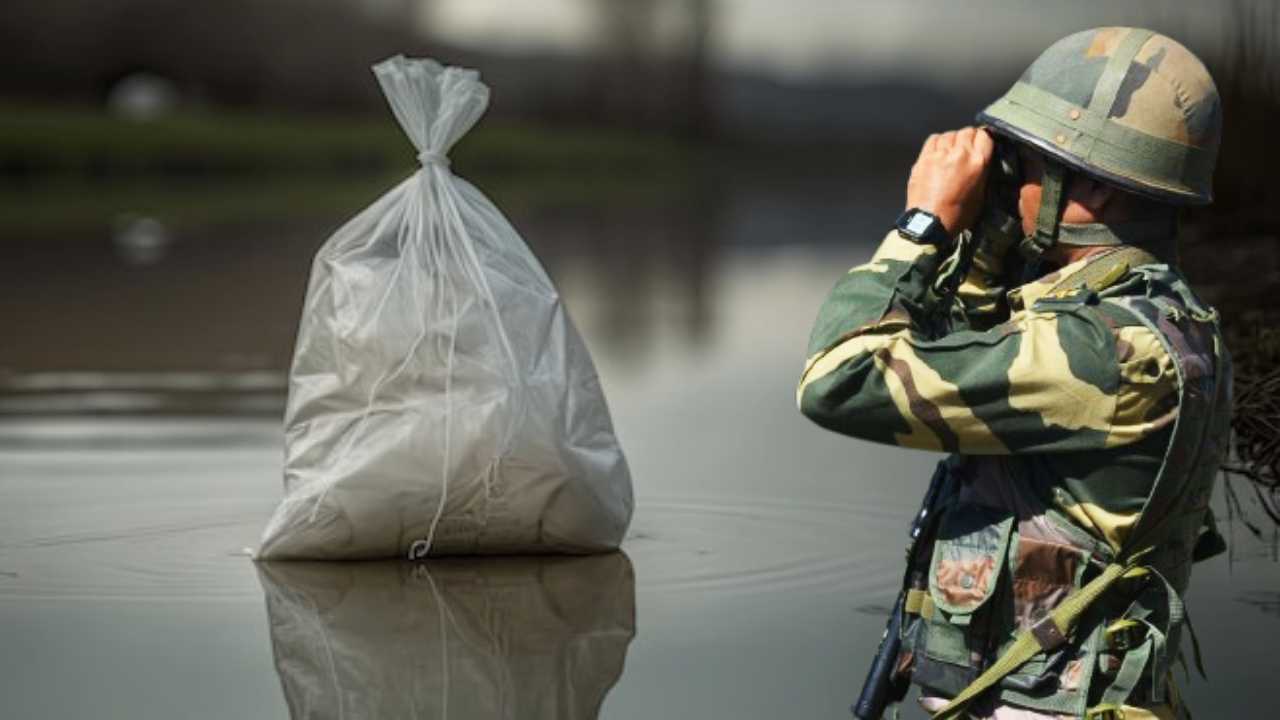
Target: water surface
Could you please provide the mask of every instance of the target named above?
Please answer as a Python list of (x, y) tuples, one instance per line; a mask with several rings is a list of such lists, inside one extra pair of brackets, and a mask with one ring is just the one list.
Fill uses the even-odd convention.
[[(307, 223), (177, 226), (167, 240), (128, 240), (111, 228), (66, 228), (56, 239), (23, 233), (6, 240), (10, 261), (0, 265), (0, 312), (8, 325), (32, 329), (27, 343), (0, 351), (10, 372), (0, 402), (0, 662), (0, 716), (17, 718), (280, 718), (322, 707), (317, 717), (359, 717), (370, 708), (391, 717), (577, 717), (692, 718), (846, 717), (896, 591), (906, 524), (937, 457), (840, 438), (807, 423), (794, 409), (794, 387), (812, 317), (824, 293), (845, 268), (866, 259), (899, 198), (873, 183), (851, 189), (814, 179), (785, 184), (745, 181), (705, 191), (692, 206), (526, 209), (515, 218), (556, 279), (595, 356), (635, 481), (638, 509), (621, 554), (581, 560), (454, 560), (422, 566), (256, 566), (247, 558), (280, 493), (280, 391), (309, 254), (348, 207)], [(1280, 635), (1280, 580), (1273, 536), (1258, 541), (1236, 522), (1233, 553), (1198, 568), (1188, 602), (1212, 680), (1187, 684), (1191, 705), (1210, 718), (1255, 714)]]

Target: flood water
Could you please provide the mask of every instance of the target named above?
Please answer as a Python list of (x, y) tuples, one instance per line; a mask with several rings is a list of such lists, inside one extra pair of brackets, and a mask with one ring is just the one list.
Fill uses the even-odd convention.
[[(794, 387), (810, 323), (826, 290), (844, 269), (867, 258), (899, 203), (899, 189), (810, 178), (785, 182), (748, 178), (687, 196), (611, 204), (521, 203), (519, 191), (495, 196), (548, 266), (594, 354), (634, 479), (638, 507), (621, 554), (592, 558), (451, 560), (424, 564), (255, 564), (247, 557), (280, 494), (282, 387), (309, 257), (330, 229), (378, 192), (376, 184), (350, 192), (352, 200), (281, 219), (243, 199), (222, 208), (137, 213), (123, 200), (69, 220), (0, 229), (0, 322), (18, 331), (0, 351), (0, 523), (0, 718), (477, 718), (847, 718), (897, 588), (905, 530), (937, 456), (862, 443), (823, 432), (794, 411)], [(1199, 717), (1263, 717), (1280, 630), (1280, 568), (1270, 527), (1259, 540), (1237, 522), (1229, 527), (1234, 552), (1198, 568), (1188, 600), (1211, 680), (1182, 682)]]

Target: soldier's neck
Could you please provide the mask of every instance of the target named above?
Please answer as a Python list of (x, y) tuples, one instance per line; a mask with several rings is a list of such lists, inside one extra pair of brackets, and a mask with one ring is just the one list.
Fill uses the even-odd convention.
[(1111, 223), (1062, 223), (1059, 228), (1059, 242), (1046, 252), (1045, 260), (1050, 267), (1062, 267), (1092, 257), (1118, 245), (1133, 245), (1143, 248), (1163, 262), (1173, 265), (1177, 264), (1177, 222), (1173, 214), (1140, 219), (1134, 219)]

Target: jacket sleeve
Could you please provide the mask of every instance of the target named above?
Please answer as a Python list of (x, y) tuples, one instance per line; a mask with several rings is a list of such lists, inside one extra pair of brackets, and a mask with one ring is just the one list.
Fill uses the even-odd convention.
[(1009, 314), (1004, 294), (1009, 289), (1004, 284), (1003, 277), (1006, 254), (1008, 250), (1007, 238), (1002, 241), (999, 235), (993, 233), (984, 236), (979, 240), (967, 273), (957, 289), (955, 300), (958, 311), (950, 313), (952, 328), (962, 325), (968, 328), (981, 329), (992, 327)]
[(1124, 326), (1083, 302), (1041, 302), (986, 330), (961, 329), (935, 336), (926, 290), (941, 261), (935, 248), (917, 245), (890, 233), (870, 262), (854, 268), (839, 281), (822, 308), (810, 339), (809, 356), (797, 391), (802, 413), (827, 429), (868, 440), (914, 448), (980, 454), (1076, 451), (1112, 447), (1134, 442), (1167, 426), (1176, 414), (1176, 374), (1164, 347), (1143, 327)]

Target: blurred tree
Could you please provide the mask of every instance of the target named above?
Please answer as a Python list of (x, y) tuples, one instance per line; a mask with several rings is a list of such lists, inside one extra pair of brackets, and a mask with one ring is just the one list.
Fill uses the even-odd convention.
[(622, 124), (650, 123), (659, 117), (651, 101), (659, 75), (655, 28), (657, 16), (657, 0), (629, 0), (623, 3), (612, 0), (593, 0), (600, 43), (600, 62), (595, 63), (583, 106), (603, 119)]
[(595, 108), (603, 118), (616, 123), (654, 125), (702, 138), (710, 136), (714, 130), (710, 44), (715, 16), (711, 0), (593, 0), (602, 58), (592, 74), (589, 96), (583, 104)]
[(690, 134), (704, 140), (712, 135), (715, 129), (714, 106), (712, 95), (712, 69), (710, 55), (714, 14), (711, 0), (684, 0), (689, 16), (689, 40), (684, 60), (686, 91), (686, 115), (687, 129)]

